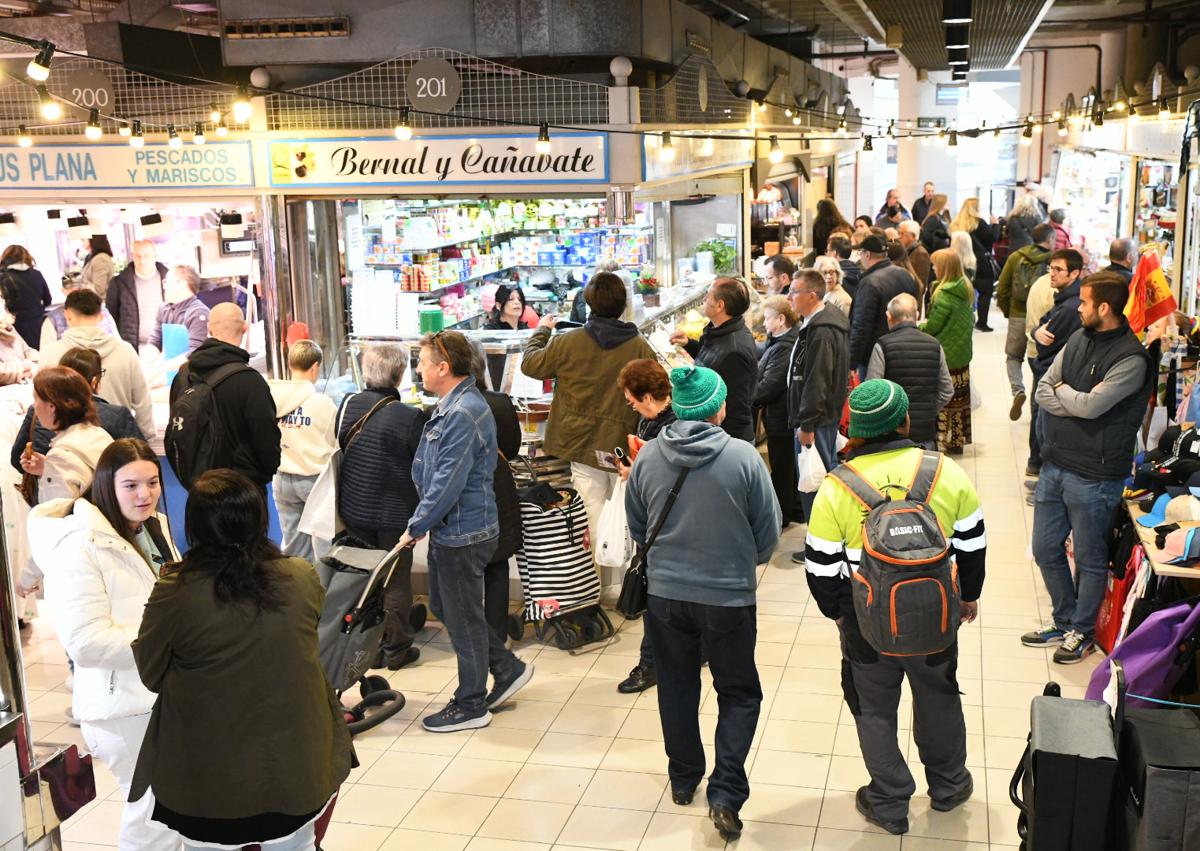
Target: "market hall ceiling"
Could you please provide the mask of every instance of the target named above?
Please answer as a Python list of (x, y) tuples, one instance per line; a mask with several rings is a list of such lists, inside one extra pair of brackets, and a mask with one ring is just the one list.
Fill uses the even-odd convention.
[[(875, 48), (883, 48), (888, 26), (900, 26), (902, 45), (899, 52), (915, 67), (930, 70), (948, 69), (941, 0), (688, 0), (689, 4), (730, 25), (745, 30), (781, 49), (789, 49), (786, 40), (791, 36), (801, 41), (814, 38), (841, 51), (850, 51), (868, 38)], [(1000, 69), (1010, 66), (1055, 0), (973, 0), (973, 21), (970, 25), (970, 68), (974, 71)]]

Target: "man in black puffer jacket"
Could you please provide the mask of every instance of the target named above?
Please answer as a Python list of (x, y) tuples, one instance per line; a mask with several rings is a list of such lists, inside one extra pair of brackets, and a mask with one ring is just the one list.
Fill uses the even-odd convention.
[(916, 327), (917, 301), (909, 294), (901, 294), (890, 301), (887, 307), (887, 319), (890, 330), (880, 338), (872, 353), (867, 372), (867, 379), (885, 378), (903, 387), (909, 399), (910, 440), (929, 449), (937, 450), (937, 415), (953, 396), (954, 389), (940, 341)]
[(758, 354), (752, 335), (745, 323), (743, 314), (749, 309), (750, 300), (744, 284), (733, 278), (719, 277), (712, 284), (701, 307), (709, 320), (698, 342), (689, 340), (683, 332), (672, 334), (671, 342), (685, 347), (697, 365), (708, 367), (719, 374), (727, 386), (726, 415), (722, 427), (730, 436), (750, 442), (754, 441), (752, 402), (756, 381)]
[(893, 265), (887, 255), (887, 248), (882, 239), (873, 234), (864, 238), (861, 244), (861, 262), (865, 270), (860, 278), (852, 309), (853, 319), (849, 333), (849, 367), (863, 377), (871, 354), (880, 337), (887, 333), (886, 308), (891, 299), (904, 292), (916, 298), (919, 294), (916, 281), (906, 270)]
[[(422, 411), (402, 403), (397, 389), (408, 364), (408, 350), (399, 344), (378, 344), (363, 351), (362, 366), (366, 389), (345, 399), (337, 419), (337, 441), (343, 453), (337, 483), (338, 510), (349, 534), (373, 549), (392, 549), (404, 532), (419, 500), (412, 477), (412, 463), (427, 417)], [(412, 646), (414, 632), (409, 619), (413, 603), (411, 578), (412, 548), (404, 548), (384, 592), (385, 628), (378, 666), (396, 670), (417, 660), (420, 651)]]

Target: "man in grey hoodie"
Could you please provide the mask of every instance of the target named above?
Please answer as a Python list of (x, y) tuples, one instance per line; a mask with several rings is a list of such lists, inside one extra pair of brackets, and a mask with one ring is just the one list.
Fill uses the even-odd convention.
[(719, 700), (715, 763), (707, 788), (710, 816), (723, 839), (736, 839), (743, 825), (737, 815), (750, 793), (744, 764), (757, 726), (762, 694), (754, 657), (756, 638), (756, 566), (769, 560), (780, 535), (781, 514), (765, 463), (751, 443), (731, 438), (720, 426), (725, 417), (726, 386), (711, 368), (688, 366), (671, 370), (672, 406), (677, 418), (640, 451), (630, 474), (625, 501), (630, 532), (640, 548), (654, 543), (647, 555), (648, 607), (645, 625), (653, 646), (659, 683), (658, 702), (674, 803), (688, 806), (706, 769), (698, 722), (701, 648), (705, 649)]
[(40, 359), (42, 363), (56, 364), (68, 350), (78, 347), (94, 350), (101, 356), (102, 376), (97, 392), (111, 404), (128, 408), (133, 414), (139, 428), (148, 440), (152, 440), (156, 433), (148, 385), (136, 351), (129, 344), (99, 327), (103, 319), (101, 298), (92, 290), (84, 288), (69, 292), (64, 305), (64, 313), (69, 327), (62, 337), (42, 349)]

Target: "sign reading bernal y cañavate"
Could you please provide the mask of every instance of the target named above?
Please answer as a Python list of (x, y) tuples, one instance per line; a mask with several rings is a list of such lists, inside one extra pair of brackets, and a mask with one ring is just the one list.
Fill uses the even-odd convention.
[(270, 181), (272, 186), (362, 186), (553, 183), (604, 183), (609, 180), (607, 133), (582, 134), (553, 134), (547, 154), (536, 151), (537, 135), (417, 136), (407, 141), (385, 138), (350, 138), (291, 140), (273, 140), (270, 144)]

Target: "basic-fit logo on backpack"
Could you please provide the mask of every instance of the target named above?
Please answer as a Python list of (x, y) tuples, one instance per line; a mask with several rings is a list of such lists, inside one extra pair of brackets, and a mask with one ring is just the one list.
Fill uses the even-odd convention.
[(840, 466), (829, 474), (855, 497), (865, 509), (862, 531), (862, 553), (857, 570), (852, 574), (852, 593), (857, 622), (864, 639), (877, 651), (886, 655), (926, 655), (943, 651), (954, 643), (958, 627), (961, 596), (955, 563), (937, 518), (928, 501), (942, 463), (940, 454), (926, 452), (911, 484), (906, 489), (897, 485), (885, 485), (881, 493), (848, 463)]

